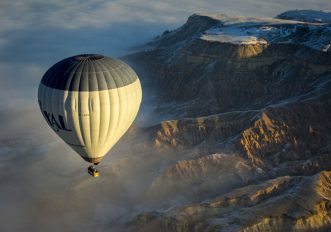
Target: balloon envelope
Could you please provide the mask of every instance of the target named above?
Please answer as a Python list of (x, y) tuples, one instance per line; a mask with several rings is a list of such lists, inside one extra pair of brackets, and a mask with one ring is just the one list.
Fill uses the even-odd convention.
[(134, 120), (138, 112), (142, 97), (142, 92), (139, 79), (135, 72), (125, 63), (117, 59), (100, 55), (92, 54), (85, 54), (67, 58), (53, 65), (44, 75), (39, 86), (38, 93), (38, 100), (41, 111), (47, 123), (57, 134), (85, 160), (92, 163), (99, 163), (107, 153), (124, 134), (128, 129)]

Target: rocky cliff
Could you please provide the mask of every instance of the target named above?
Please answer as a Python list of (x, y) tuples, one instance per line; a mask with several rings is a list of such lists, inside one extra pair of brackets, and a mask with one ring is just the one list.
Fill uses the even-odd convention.
[[(228, 17), (224, 15), (195, 15), (190, 17), (185, 25), (178, 29), (167, 33), (154, 41), (150, 43), (151, 49), (129, 56), (130, 60), (139, 64), (140, 69), (148, 70), (149, 81), (153, 81), (158, 87), (162, 87), (159, 111), (163, 113), (170, 112), (183, 117), (199, 116), (238, 110), (258, 109), (287, 100), (310, 92), (319, 87), (323, 80), (328, 79), (331, 70), (330, 45), (331, 30), (328, 24), (321, 24), (274, 19), (260, 19), (237, 17)], [(171, 106), (164, 104), (170, 102)]]
[(324, 171), (312, 176), (307, 177), (295, 176), (284, 176), (269, 180), (264, 182), (246, 186), (229, 192), (211, 200), (202, 203), (198, 203), (177, 207), (166, 212), (152, 212), (140, 215), (136, 219), (135, 224), (139, 231), (243, 231), (247, 232), (260, 231), (327, 231), (331, 230), (330, 191), (331, 172)]
[(149, 83), (158, 95), (155, 113), (173, 118), (140, 130), (136, 146), (139, 152), (149, 150), (144, 156), (144, 160), (152, 161), (153, 171), (135, 200), (145, 207), (145, 212), (135, 217), (129, 225), (130, 229), (136, 231), (330, 231), (330, 201), (331, 137), (331, 53), (330, 49), (331, 29), (327, 19), (328, 13), (323, 14), (323, 20), (309, 19), (307, 12), (295, 11), (282, 14), (276, 18), (253, 18), (229, 16), (218, 14), (193, 14), (182, 27), (172, 31), (167, 31), (148, 44), (148, 49), (126, 57), (141, 73), (143, 85)]

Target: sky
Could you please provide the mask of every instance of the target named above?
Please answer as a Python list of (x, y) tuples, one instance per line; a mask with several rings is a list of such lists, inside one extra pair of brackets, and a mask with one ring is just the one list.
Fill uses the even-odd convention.
[[(53, 225), (52, 218), (58, 212), (45, 207), (45, 195), (61, 193), (62, 189), (71, 189), (74, 182), (77, 189), (86, 188), (76, 183), (87, 177), (80, 174), (75, 177), (77, 173), (85, 172), (87, 164), (58, 138), (46, 124), (39, 111), (37, 103), (37, 89), (42, 76), (51, 65), (69, 56), (84, 53), (99, 53), (109, 56), (120, 57), (132, 52), (165, 30), (174, 29), (183, 24), (192, 13), (223, 13), (235, 15), (273, 17), (289, 9), (302, 9), (331, 10), (331, 0), (185, 0), (95, 0), (91, 1), (75, 0), (27, 0), (23, 1), (1, 0), (0, 6), (0, 167), (2, 171), (0, 175), (0, 204), (5, 216), (0, 217), (0, 231), (15, 231), (26, 229), (36, 231), (33, 222), (46, 212), (49, 216), (39, 226), (46, 231), (57, 231), (60, 224), (70, 232), (71, 220), (83, 221), (92, 216), (86, 212), (83, 217), (70, 212)], [(116, 212), (98, 205), (93, 212), (102, 212), (93, 214), (91, 219), (107, 224), (110, 217), (118, 217), (127, 212), (129, 208), (123, 207), (117, 202), (123, 198), (118, 189), (127, 188), (121, 184), (107, 179), (107, 184), (116, 186), (117, 191), (111, 191), (109, 186), (102, 191), (117, 200), (107, 202)], [(73, 203), (69, 206), (80, 211), (85, 205), (75, 206), (76, 191), (70, 192)], [(65, 196), (60, 194), (56, 199), (59, 205), (67, 209)], [(84, 229), (94, 228), (92, 224)], [(104, 218), (105, 212), (109, 216)]]
[(214, 12), (250, 16), (263, 16), (272, 17), (288, 9), (331, 9), (331, 2), (327, 0), (217, 0), (169, 0), (165, 1), (159, 0), (96, 0), (92, 1), (72, 0), (60, 0), (56, 1), (44, 0), (34, 0), (20, 1), (2, 0), (0, 4), (0, 47), (1, 51), (0, 60), (5, 61), (12, 60), (24, 62), (33, 61), (48, 64), (64, 57), (81, 52), (100, 52), (115, 56), (119, 56), (129, 52), (132, 47), (139, 45), (149, 40), (166, 29), (173, 29), (184, 23), (190, 14), (200, 12)]
[[(203, 0), (96, 0), (92, 1), (74, 0), (28, 0), (22, 1), (0, 0), (0, 56), (1, 90), (0, 97), (24, 101), (28, 99), (35, 101), (35, 93), (40, 79), (45, 71), (53, 64), (66, 57), (83, 53), (100, 53), (105, 55), (119, 57), (132, 52), (140, 46), (166, 30), (176, 28), (184, 23), (191, 14), (202, 12), (221, 13), (237, 15), (273, 17), (289, 9), (302, 9), (331, 10), (331, 4), (330, 0)], [(8, 106), (7, 101), (1, 101), (0, 106)]]

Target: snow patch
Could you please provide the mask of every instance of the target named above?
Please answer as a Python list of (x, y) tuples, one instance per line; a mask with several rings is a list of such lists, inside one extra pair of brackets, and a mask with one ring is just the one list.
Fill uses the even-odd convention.
[(322, 49), (323, 51), (324, 52), (330, 51), (329, 50), (331, 46), (331, 44), (328, 44)]
[(234, 27), (227, 27), (223, 28), (214, 28), (207, 31), (206, 30), (206, 34), (202, 35), (201, 39), (209, 41), (216, 41), (224, 43), (241, 44), (267, 44), (267, 41), (262, 38), (258, 38), (255, 33), (250, 35), (250, 34), (244, 31), (240, 28)]
[(219, 26), (208, 29), (200, 36), (200, 39), (208, 41), (214, 41), (222, 43), (227, 43), (243, 45), (261, 44), (280, 43), (286, 43), (299, 44), (318, 50), (325, 52), (330, 51), (331, 26), (326, 24), (307, 23), (303, 22), (283, 20), (281, 19), (259, 18), (236, 17), (223, 15), (224, 14), (208, 14), (208, 16), (219, 19), (221, 22)]

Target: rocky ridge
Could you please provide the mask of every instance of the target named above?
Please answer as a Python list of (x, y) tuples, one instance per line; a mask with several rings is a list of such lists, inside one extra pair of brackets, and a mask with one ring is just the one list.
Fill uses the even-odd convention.
[(149, 154), (155, 159), (157, 153), (162, 159), (162, 165), (157, 161), (153, 162), (158, 170), (137, 200), (155, 210), (141, 214), (132, 221), (130, 228), (136, 231), (195, 231), (328, 231), (330, 227), (329, 187), (331, 159), (331, 54), (328, 48), (331, 37), (328, 21), (301, 20), (290, 13), (291, 17), (280, 16), (276, 19), (262, 19), (228, 16), (217, 14), (193, 14), (180, 29), (165, 33), (148, 44), (150, 49), (126, 57), (140, 70), (144, 70), (143, 83), (151, 83), (160, 96), (155, 111), (161, 114), (167, 114), (174, 119), (141, 130), (146, 136), (137, 146), (148, 143), (156, 150)]
[(330, 210), (330, 180), (331, 176), (330, 172), (325, 171), (312, 176), (307, 177), (289, 176), (284, 176), (234, 190), (206, 202), (177, 207), (166, 212), (153, 212), (141, 215), (136, 218), (137, 231), (246, 231), (326, 231), (330, 230), (331, 217)]

